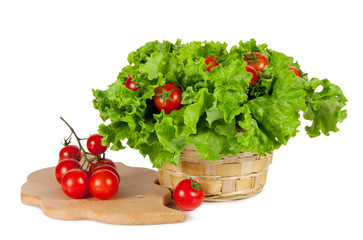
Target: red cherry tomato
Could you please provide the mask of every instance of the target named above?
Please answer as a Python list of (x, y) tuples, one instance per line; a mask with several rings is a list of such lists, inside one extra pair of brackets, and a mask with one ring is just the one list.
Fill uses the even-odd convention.
[(96, 172), (102, 169), (105, 169), (109, 170), (114, 173), (117, 177), (118, 178), (118, 182), (120, 182), (121, 179), (119, 174), (116, 168), (110, 165), (104, 164), (106, 165), (101, 165), (94, 168), (94, 172)]
[(88, 149), (90, 153), (97, 155), (104, 153), (107, 149), (107, 146), (104, 146), (101, 144), (103, 136), (102, 136), (99, 134), (92, 134), (87, 140), (87, 149)]
[(127, 79), (125, 83), (125, 86), (129, 89), (135, 91), (136, 91), (141, 87), (137, 87), (136, 83), (133, 81), (131, 80), (135, 77), (132, 73), (132, 75), (130, 75)]
[(208, 56), (206, 57), (205, 58), (205, 64), (207, 65), (211, 65), (206, 69), (209, 73), (211, 70), (211, 68), (216, 67), (218, 66), (217, 62), (217, 58), (216, 58), (212, 56)]
[(248, 72), (252, 73), (252, 77), (250, 83), (248, 84), (252, 85), (251, 84), (258, 81), (258, 76), (257, 72), (254, 68), (249, 65), (247, 65), (246, 68), (247, 72)]
[(58, 182), (61, 183), (63, 177), (65, 173), (72, 169), (79, 168), (81, 167), (80, 163), (77, 161), (73, 159), (67, 158), (69, 159), (64, 159), (59, 162), (55, 170), (55, 175)]
[(65, 194), (72, 198), (78, 199), (84, 197), (88, 194), (89, 190), (89, 181), (88, 177), (85, 172), (81, 169), (72, 169), (65, 173), (62, 179), (61, 185), (63, 190)]
[(115, 195), (118, 189), (119, 184), (117, 176), (112, 172), (109, 170), (105, 169), (101, 169), (93, 173), (89, 181), (89, 187), (91, 194), (95, 197), (99, 199), (105, 200), (110, 198)]
[(179, 87), (176, 86), (176, 85), (169, 83), (164, 84), (166, 85), (160, 86), (155, 90), (155, 94), (153, 97), (154, 103), (155, 105), (160, 111), (164, 109), (165, 113), (169, 113), (173, 111), (181, 108), (182, 92)]
[(255, 69), (257, 71), (263, 72), (264, 67), (267, 65), (269, 65), (269, 62), (266, 56), (261, 53), (257, 52), (254, 52), (247, 55), (244, 60), (248, 62), (248, 66), (249, 65)]
[(82, 155), (81, 156), (81, 152), (78, 146), (74, 145), (66, 145), (60, 150), (59, 155), (59, 160), (65, 159), (68, 158), (72, 158), (78, 160), (80, 160)]
[(117, 168), (116, 165), (112, 160), (106, 158), (100, 161), (104, 162), (104, 164), (110, 165), (114, 167), (115, 168)]
[(294, 71), (295, 75), (301, 78), (302, 77), (299, 70), (296, 68), (292, 66), (287, 67), (289, 68), (287, 69), (292, 70)]
[(115, 164), (112, 160), (106, 158), (102, 160), (94, 160), (91, 165), (89, 165), (87, 172), (86, 172), (89, 177), (94, 173), (94, 169), (98, 166), (103, 165), (109, 165), (115, 168), (117, 168)]
[(186, 211), (194, 210), (195, 209), (201, 205), (204, 199), (204, 191), (199, 183), (191, 179), (185, 179), (178, 183), (178, 184), (174, 190), (173, 195), (174, 201), (179, 208)]

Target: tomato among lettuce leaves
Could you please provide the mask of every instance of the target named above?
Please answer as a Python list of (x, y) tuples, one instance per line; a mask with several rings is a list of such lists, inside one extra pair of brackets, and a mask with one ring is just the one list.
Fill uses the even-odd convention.
[(244, 60), (247, 61), (249, 66), (253, 67), (256, 71), (263, 72), (265, 67), (265, 66), (269, 65), (269, 62), (266, 56), (261, 53), (257, 52), (252, 52), (246, 56)]
[(133, 80), (134, 76), (133, 74), (131, 75), (126, 79), (125, 86), (129, 89), (135, 91), (137, 91), (140, 87), (139, 88)]
[(153, 97), (154, 102), (155, 106), (159, 109), (159, 111), (163, 110), (166, 112), (164, 113), (169, 113), (175, 110), (177, 110), (181, 108), (182, 92), (179, 87), (175, 85), (170, 83), (166, 83), (166, 84), (155, 89), (155, 94)]
[(211, 56), (207, 56), (206, 58), (205, 56), (205, 64), (208, 66), (206, 70), (209, 72), (211, 71), (211, 69), (218, 66), (217, 59), (215, 57)]

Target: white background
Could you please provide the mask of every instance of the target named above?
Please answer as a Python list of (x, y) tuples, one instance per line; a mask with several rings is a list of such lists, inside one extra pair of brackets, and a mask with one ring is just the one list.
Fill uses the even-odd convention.
[[(0, 239), (19, 239), (23, 237), (41, 239), (192, 239), (200, 238), (215, 239), (228, 236), (232, 239), (362, 239), (363, 211), (362, 182), (363, 159), (362, 122), (363, 87), (362, 78), (362, 8), (359, 1), (303, 1), (299, 3), (290, 1), (76, 1), (0, 1), (0, 42), (1, 166), (0, 178), (1, 208)], [(349, 101), (347, 105), (348, 117), (339, 127), (338, 133), (311, 139), (304, 133), (304, 129), (285, 146), (274, 152), (274, 163), (270, 167), (266, 186), (262, 193), (250, 199), (221, 203), (205, 203), (195, 211), (188, 212), (186, 222), (175, 224), (140, 226), (122, 226), (105, 224), (93, 221), (63, 221), (46, 217), (39, 208), (23, 205), (20, 200), (20, 189), (28, 174), (39, 169), (56, 165), (61, 140), (70, 133), (58, 117), (63, 116), (76, 130), (79, 135), (86, 136), (96, 132), (101, 120), (92, 105), (92, 89), (104, 89), (115, 80), (121, 68), (127, 64), (127, 54), (149, 41), (166, 39), (174, 43), (178, 37), (185, 43), (194, 40), (209, 40), (226, 42), (231, 46), (254, 37), (258, 43), (266, 43), (273, 49), (294, 57), (311, 77), (327, 78), (341, 87)], [(143, 158), (137, 151), (129, 149), (118, 152), (109, 152), (108, 156), (115, 161), (120, 161), (130, 166), (152, 167), (149, 160)]]

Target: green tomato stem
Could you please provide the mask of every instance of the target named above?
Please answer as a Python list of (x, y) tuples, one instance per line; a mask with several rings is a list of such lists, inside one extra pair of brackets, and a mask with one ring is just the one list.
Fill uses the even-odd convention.
[(175, 102), (171, 97), (171, 95), (170, 97), (171, 93), (176, 89), (174, 89), (167, 91), (166, 90), (163, 85), (162, 88), (162, 93), (158, 94), (155, 94), (158, 96), (162, 98), (163, 100), (163, 104), (165, 104), (166, 100), (172, 100), (170, 101)]
[(191, 181), (191, 185), (193, 189), (199, 191), (197, 190), (201, 190), (204, 189), (201, 184), (193, 180), (191, 176), (190, 179)]
[(80, 150), (80, 152), (82, 152), (84, 156), (85, 160), (82, 164), (81, 167), (83, 169), (85, 163), (87, 162), (87, 166), (86, 170), (88, 168), (90, 164), (94, 164), (87, 158), (87, 154), (89, 154), (89, 153), (85, 151), (80, 141), (81, 140), (77, 135), (74, 130), (68, 123), (68, 122), (63, 119), (63, 117), (60, 117), (61, 120), (68, 126), (72, 133), (75, 137), (78, 143)]

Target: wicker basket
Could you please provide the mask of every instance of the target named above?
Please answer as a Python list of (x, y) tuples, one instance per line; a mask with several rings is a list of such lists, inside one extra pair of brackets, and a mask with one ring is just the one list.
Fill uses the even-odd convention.
[(241, 152), (234, 156), (222, 156), (221, 160), (215, 161), (203, 160), (193, 145), (188, 145), (181, 153), (178, 166), (165, 163), (159, 170), (159, 180), (160, 184), (169, 187), (172, 191), (181, 180), (191, 177), (199, 182), (203, 185), (205, 193), (205, 201), (226, 201), (251, 197), (262, 191), (265, 184), (269, 165), (272, 161), (272, 154), (268, 154), (263, 156), (249, 152)]

